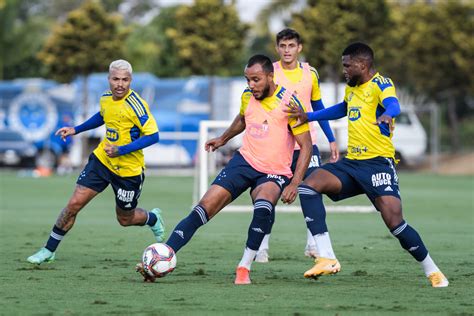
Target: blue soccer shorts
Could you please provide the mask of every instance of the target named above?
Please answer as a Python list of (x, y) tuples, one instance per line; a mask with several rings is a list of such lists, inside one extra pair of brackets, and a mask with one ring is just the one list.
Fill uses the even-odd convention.
[[(321, 166), (321, 162), (320, 153), (318, 148), (316, 144), (312, 146), (313, 151), (309, 165), (306, 171), (303, 179), (305, 179), (315, 170)], [(291, 169), (293, 173), (295, 172), (297, 161), (299, 157), (300, 151), (301, 150), (295, 150), (293, 154)]]
[(102, 192), (111, 183), (115, 196), (116, 205), (123, 210), (132, 210), (136, 208), (145, 177), (144, 173), (136, 176), (126, 177), (120, 177), (111, 171), (92, 153), (89, 157), (88, 162), (80, 174), (76, 183), (91, 189), (97, 192)]
[(361, 194), (366, 194), (373, 203), (376, 197), (385, 196), (393, 196), (400, 199), (399, 182), (398, 176), (395, 169), (394, 159), (382, 157), (377, 157), (372, 159), (360, 160), (353, 160), (344, 158), (334, 163), (328, 163), (320, 167), (336, 176), (342, 182), (342, 190), (337, 194), (326, 194), (334, 201), (338, 201)]
[(221, 172), (220, 172), (212, 183), (221, 186), (231, 193), (233, 201), (234, 200), (249, 188), (251, 188), (250, 194), (257, 186), (267, 182), (274, 182), (280, 187), (281, 193), (291, 180), (287, 177), (282, 175), (278, 175), (262, 173), (254, 169), (237, 150), (232, 158)]

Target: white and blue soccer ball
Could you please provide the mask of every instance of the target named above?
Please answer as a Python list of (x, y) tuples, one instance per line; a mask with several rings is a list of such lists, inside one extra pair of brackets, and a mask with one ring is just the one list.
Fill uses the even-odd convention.
[(174, 270), (176, 266), (177, 260), (176, 256), (172, 248), (167, 245), (163, 243), (154, 243), (149, 246), (144, 250), (142, 258), (143, 267), (145, 272), (152, 277), (159, 278), (163, 277)]

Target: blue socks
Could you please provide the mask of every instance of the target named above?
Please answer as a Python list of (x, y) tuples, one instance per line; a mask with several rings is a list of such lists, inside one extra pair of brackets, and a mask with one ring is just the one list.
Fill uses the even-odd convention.
[(390, 231), (399, 241), (402, 247), (406, 250), (419, 262), (423, 261), (427, 257), (428, 251), (423, 243), (419, 234), (410, 226), (403, 220), (396, 228)]
[(145, 224), (146, 225), (150, 226), (150, 227), (155, 225), (157, 221), (157, 217), (156, 214), (155, 214), (151, 212), (147, 212), (148, 216), (146, 221)]
[(188, 216), (182, 220), (175, 228), (166, 243), (169, 246), (177, 253), (183, 246), (187, 244), (199, 227), (207, 223), (209, 219), (207, 213), (203, 207), (197, 204)]
[(248, 232), (248, 237), (246, 245), (249, 249), (257, 251), (259, 248), (265, 235), (270, 233), (273, 221), (275, 217), (274, 212), (274, 207), (272, 203), (266, 200), (262, 199), (257, 199), (254, 204), (254, 211), (253, 216)]
[(49, 238), (45, 246), (45, 248), (51, 251), (51, 252), (55, 252), (59, 244), (67, 232), (59, 228), (55, 225), (52, 230), (50, 234)]
[(298, 188), (299, 197), (304, 217), (307, 227), (311, 232), (313, 236), (324, 233), (328, 231), (326, 223), (326, 212), (325, 207), (323, 203), (322, 196), (319, 192), (315, 191), (312, 187), (304, 185), (300, 185)]

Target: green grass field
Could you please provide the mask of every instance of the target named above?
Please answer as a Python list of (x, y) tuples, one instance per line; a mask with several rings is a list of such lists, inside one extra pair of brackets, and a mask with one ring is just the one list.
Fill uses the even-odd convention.
[[(404, 173), (400, 174), (405, 218), (420, 233), (432, 256), (450, 280), (449, 288), (432, 289), (420, 267), (389, 233), (377, 214), (328, 214), (327, 219), (334, 247), (343, 269), (337, 276), (323, 277), (316, 281), (303, 278), (303, 272), (313, 265), (303, 254), (306, 235), (304, 222), (300, 213), (278, 213), (270, 244), (271, 263), (265, 264), (254, 263), (251, 286), (234, 286), (233, 281), (235, 268), (242, 254), (251, 213), (221, 213), (198, 231), (191, 242), (178, 253), (178, 266), (173, 273), (153, 284), (145, 283), (133, 270), (144, 248), (154, 240), (151, 232), (145, 227), (122, 228), (115, 220), (113, 193), (109, 188), (82, 211), (74, 227), (59, 246), (54, 263), (34, 266), (24, 260), (44, 244), (58, 213), (72, 193), (75, 177), (54, 177), (46, 179), (21, 178), (12, 172), (0, 172), (0, 237), (1, 241), (0, 296), (0, 315), (87, 315), (91, 314), (158, 315), (218, 314), (235, 315), (249, 314), (310, 315), (474, 315), (474, 211), (473, 204), (474, 182), (472, 177), (451, 177)], [(139, 205), (149, 209), (158, 206), (163, 209), (168, 232), (191, 210), (192, 178), (150, 177), (146, 181)], [(357, 198), (348, 204), (367, 203), (364, 198)]]

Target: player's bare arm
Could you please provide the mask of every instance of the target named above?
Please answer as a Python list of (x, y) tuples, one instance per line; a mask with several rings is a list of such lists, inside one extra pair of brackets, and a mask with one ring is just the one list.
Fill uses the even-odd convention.
[(303, 180), (304, 175), (309, 165), (312, 153), (312, 143), (310, 133), (309, 131), (301, 134), (295, 135), (296, 141), (300, 147), (300, 154), (298, 158), (297, 163), (294, 174), (290, 183), (284, 190), (281, 198), (282, 202), (290, 204), (296, 199), (298, 186)]
[(56, 137), (57, 136), (59, 135), (63, 141), (66, 141), (66, 137), (69, 136), (75, 135), (76, 133), (74, 127), (63, 127), (59, 129), (55, 132)]
[(230, 126), (227, 129), (221, 136), (208, 140), (205, 144), (205, 150), (208, 152), (212, 151), (213, 152), (227, 143), (231, 139), (245, 130), (245, 121), (244, 116), (238, 114), (234, 119)]

